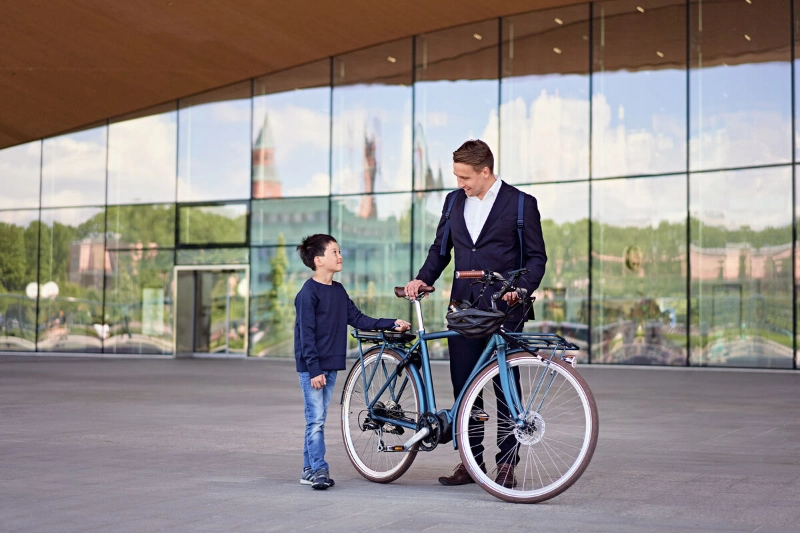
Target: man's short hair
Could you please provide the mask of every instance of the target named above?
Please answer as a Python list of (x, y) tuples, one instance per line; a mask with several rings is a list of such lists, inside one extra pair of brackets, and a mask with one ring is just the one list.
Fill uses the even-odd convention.
[(316, 270), (315, 257), (319, 257), (324, 256), (326, 250), (329, 244), (337, 242), (335, 238), (330, 235), (324, 234), (314, 234), (303, 239), (302, 243), (296, 247), (296, 249), (305, 265), (315, 271)]
[(489, 171), (493, 173), (493, 166), (494, 160), (492, 152), (488, 145), (484, 142), (480, 140), (468, 140), (461, 145), (457, 150), (453, 152), (453, 163), (462, 163), (471, 165), (476, 171), (480, 171), (483, 167), (488, 167)]

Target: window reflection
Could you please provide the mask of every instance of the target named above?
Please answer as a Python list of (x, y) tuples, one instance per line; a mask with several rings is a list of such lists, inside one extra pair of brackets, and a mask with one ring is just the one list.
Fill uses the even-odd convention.
[(251, 245), (299, 244), (303, 238), (309, 235), (328, 232), (328, 210), (329, 201), (328, 197), (313, 198), (252, 201), (251, 228)]
[(339, 279), (361, 311), (373, 317), (406, 317), (409, 312), (408, 303), (395, 297), (392, 289), (410, 281), (410, 273), (411, 193), (400, 194), (368, 195), (332, 198), (331, 217), (331, 232), (340, 244), (344, 267)]
[(36, 300), (39, 291), (37, 283), (39, 216), (38, 210), (22, 210), (20, 211), (0, 211), (0, 289), (0, 350), (9, 351), (35, 351), (36, 331)]
[(589, 41), (588, 4), (532, 13), (503, 19), (502, 67), (500, 120), (501, 138), (499, 159), (503, 169), (503, 179), (510, 183), (527, 183), (545, 181), (587, 179), (589, 174)]
[[(534, 306), (536, 320), (526, 323), (526, 330), (556, 333), (579, 345), (582, 349), (575, 354), (584, 361), (588, 361), (588, 298), (589, 276), (588, 266), (589, 206), (589, 182), (581, 183), (553, 184), (522, 187), (523, 191), (536, 197), (541, 217), (543, 234), (548, 258), (545, 276), (535, 294), (536, 298)], [(569, 208), (562, 208), (563, 198), (569, 198)]]
[(791, 95), (790, 6), (789, 2), (748, 2), (728, 0), (709, 2), (691, 1), (690, 138), (690, 170), (714, 169), (788, 162), (791, 158)]
[(211, 201), (234, 199), (246, 199), (250, 197), (250, 167), (251, 85), (250, 81), (181, 100), (179, 104), (178, 179), (178, 202)]
[(295, 296), (305, 282), (314, 273), (304, 265), (295, 250), (295, 245), (266, 248), (253, 248), (253, 258), (251, 264), (251, 288), (250, 337), (249, 350), (251, 356), (285, 355), (294, 353)]
[(684, 0), (619, 0), (595, 4), (593, 26), (594, 44), (593, 115), (592, 175), (598, 177), (686, 172), (686, 6)]
[(126, 117), (109, 124), (108, 141), (108, 205), (137, 203), (168, 202), (175, 202), (177, 143), (177, 114), (174, 103)]
[[(411, 246), (412, 258), (411, 270), (409, 280), (416, 276), (422, 266), (435, 239), (436, 231), (444, 209), (444, 203), (447, 191), (437, 191), (426, 193), (418, 193), (414, 195), (413, 241)], [(445, 314), (435, 310), (445, 310), (450, 300), (451, 288), (454, 277), (454, 261), (451, 260), (439, 279), (434, 284), (436, 291), (427, 297), (424, 306), (426, 331), (442, 331), (446, 329)], [(446, 339), (428, 341), (428, 347), (433, 358), (449, 358)]]
[(106, 200), (106, 144), (107, 128), (105, 126), (51, 138), (43, 140), (42, 180), (41, 207), (53, 207), (99, 205), (104, 205)]
[(38, 208), (41, 166), (41, 140), (0, 150), (0, 181), (3, 185), (3, 192), (0, 196), (0, 209)]
[(250, 262), (250, 249), (242, 247), (199, 248), (181, 249), (176, 250), (176, 264), (181, 265), (231, 265), (246, 264)]
[(104, 327), (102, 298), (104, 278), (113, 272), (109, 256), (104, 244), (105, 214), (102, 208), (74, 208), (70, 209), (48, 209), (41, 212), (41, 229), (39, 243), (39, 280), (41, 287), (39, 293), (38, 332), (37, 351), (100, 352), (108, 331)]
[(106, 239), (106, 245), (108, 249), (123, 249), (150, 250), (160, 248), (170, 248), (174, 246), (175, 238), (175, 208), (174, 204), (160, 205), (143, 205), (111, 206), (107, 207), (107, 221), (108, 229)]
[(173, 251), (159, 251), (154, 249), (120, 252), (110, 252), (108, 257), (111, 267), (105, 291), (104, 352), (119, 354), (159, 354), (172, 353), (173, 347), (171, 288), (173, 261)]
[[(497, 154), (498, 138), (498, 24), (496, 20), (483, 22), (418, 36), (416, 41), (414, 109), (414, 188), (418, 190), (437, 189), (454, 186), (456, 181), (452, 175), (452, 153), (466, 140), (480, 138), (492, 148), (493, 153)], [(495, 172), (501, 169), (496, 165)]]
[(255, 80), (255, 96), (253, 100), (252, 163), (252, 197), (257, 199), (293, 196), (328, 195), (330, 190), (329, 166), (330, 160), (330, 60), (325, 60), (260, 78)]
[(692, 314), (691, 321), (691, 364), (772, 367), (792, 367), (792, 215), (791, 196), (785, 193), (791, 189), (792, 172), (790, 166), (763, 169), (693, 175), (690, 182), (691, 246), (690, 250)]
[(248, 205), (244, 203), (235, 204), (196, 206), (179, 206), (179, 239), (181, 245), (235, 244), (240, 243), (245, 245), (247, 238), (247, 223)]
[(592, 186), (592, 279), (592, 361), (606, 363), (681, 365), (686, 363), (685, 339), (686, 295), (686, 176), (681, 175), (661, 177), (621, 180), (595, 181)]
[(334, 194), (411, 190), (411, 125), (412, 39), (405, 40), (381, 45), (335, 58), (333, 70), (333, 134), (332, 151), (333, 171), (332, 190)]

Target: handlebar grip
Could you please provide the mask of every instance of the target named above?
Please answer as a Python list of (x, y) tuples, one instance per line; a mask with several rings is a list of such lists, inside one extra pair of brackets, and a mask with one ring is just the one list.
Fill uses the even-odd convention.
[(463, 278), (468, 279), (481, 279), (484, 275), (484, 271), (480, 270), (469, 270), (465, 271), (455, 271), (455, 278), (459, 279)]

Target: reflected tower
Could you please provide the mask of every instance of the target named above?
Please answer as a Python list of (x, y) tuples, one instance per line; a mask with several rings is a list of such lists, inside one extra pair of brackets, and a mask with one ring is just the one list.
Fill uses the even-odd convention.
[(265, 114), (264, 120), (252, 150), (252, 197), (256, 199), (269, 198), (277, 198), (282, 196), (281, 184), (277, 177), (274, 161), (274, 156), (275, 146), (268, 120), (268, 115)]
[(376, 149), (376, 134), (371, 137), (365, 133), (364, 148), (364, 170), (363, 174), (364, 186), (364, 196), (361, 197), (359, 208), (359, 217), (366, 219), (376, 218), (377, 212), (374, 196), (372, 196), (374, 189), (377, 172)]

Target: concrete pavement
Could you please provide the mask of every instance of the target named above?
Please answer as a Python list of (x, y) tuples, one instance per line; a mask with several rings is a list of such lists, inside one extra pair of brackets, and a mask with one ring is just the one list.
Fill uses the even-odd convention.
[[(800, 531), (800, 372), (785, 372), (578, 366), (596, 396), (600, 414), (600, 438), (593, 461), (582, 478), (562, 495), (539, 505), (512, 505), (496, 499), (476, 486), (440, 487), (435, 478), (451, 472), (459, 458), (449, 443), (430, 453), (420, 453), (408, 473), (390, 485), (373, 484), (361, 478), (347, 461), (340, 438), (338, 404), (332, 404), (327, 429), (328, 457), (337, 486), (325, 492), (299, 485), (303, 429), (302, 400), (292, 360), (167, 360), (0, 356), (0, 532), (37, 532), (366, 531), (417, 532), (540, 531), (642, 532), (723, 531)], [(440, 406), (450, 406), (450, 391), (446, 363), (434, 364)]]

